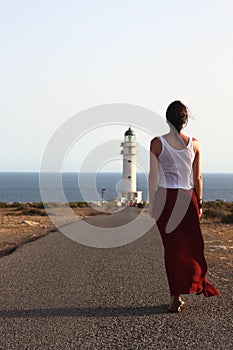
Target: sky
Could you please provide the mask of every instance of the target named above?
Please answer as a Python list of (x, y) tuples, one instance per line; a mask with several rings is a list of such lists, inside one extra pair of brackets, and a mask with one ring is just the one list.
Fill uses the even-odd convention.
[[(6, 1), (0, 0), (0, 88), (1, 92), (0, 107), (1, 111), (0, 164), (0, 171), (39, 171), (46, 146), (55, 132), (74, 115), (89, 108), (104, 104), (119, 103), (133, 104), (152, 110), (164, 118), (167, 106), (174, 100), (178, 99), (187, 105), (190, 110), (192, 117), (184, 132), (195, 137), (200, 141), (202, 149), (202, 168), (204, 172), (233, 172), (232, 147), (233, 113), (232, 109), (233, 93), (232, 83), (233, 79), (233, 0), (185, 0), (167, 0), (163, 1), (151, 0), (80, 0), (36, 0)], [(126, 129), (124, 124), (117, 127), (106, 126), (107, 133), (100, 129), (86, 132), (85, 136), (72, 147), (64, 162), (64, 171), (74, 171), (81, 169), (83, 160), (98, 145), (112, 139), (121, 139)], [(151, 134), (137, 131), (137, 141), (149, 149)], [(105, 167), (105, 171), (119, 171), (120, 160)]]

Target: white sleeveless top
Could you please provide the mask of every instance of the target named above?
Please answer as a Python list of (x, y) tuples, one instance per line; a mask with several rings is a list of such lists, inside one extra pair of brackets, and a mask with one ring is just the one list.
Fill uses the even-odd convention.
[(158, 157), (159, 167), (158, 187), (173, 188), (178, 188), (189, 189), (193, 188), (193, 177), (192, 166), (194, 159), (195, 155), (192, 142), (192, 137), (189, 138), (188, 144), (184, 149), (178, 150), (169, 145), (167, 141), (161, 135), (160, 139), (162, 143), (162, 151)]

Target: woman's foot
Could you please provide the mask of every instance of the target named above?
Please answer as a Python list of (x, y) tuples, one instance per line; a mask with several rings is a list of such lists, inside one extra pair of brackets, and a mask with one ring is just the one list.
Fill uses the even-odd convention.
[(172, 313), (182, 312), (181, 311), (185, 304), (181, 297), (182, 296), (177, 295), (173, 295), (171, 298), (171, 299), (168, 311)]

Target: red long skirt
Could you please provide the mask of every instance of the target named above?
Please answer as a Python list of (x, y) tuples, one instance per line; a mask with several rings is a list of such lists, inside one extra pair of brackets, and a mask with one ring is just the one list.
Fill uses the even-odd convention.
[(196, 293), (199, 294), (203, 293), (207, 297), (220, 295), (219, 291), (206, 279), (207, 265), (204, 253), (204, 242), (202, 232), (200, 227), (199, 212), (196, 194), (194, 190), (172, 189), (167, 189), (159, 187), (156, 193), (154, 204), (154, 216), (163, 241), (165, 264), (170, 291), (171, 295)]

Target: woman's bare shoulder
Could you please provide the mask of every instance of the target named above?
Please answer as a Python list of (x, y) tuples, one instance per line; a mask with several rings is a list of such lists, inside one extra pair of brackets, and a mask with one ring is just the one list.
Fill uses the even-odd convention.
[(151, 152), (155, 154), (157, 157), (160, 153), (162, 148), (160, 137), (156, 136), (158, 137), (155, 137), (151, 140), (150, 147)]
[(194, 137), (192, 137), (192, 142), (197, 145), (199, 145), (200, 144), (198, 139), (197, 139)]
[(154, 137), (151, 141), (151, 143), (161, 142), (160, 139), (160, 138), (161, 137), (158, 136)]
[(159, 136), (154, 137), (151, 141), (151, 147), (161, 146), (159, 145), (161, 145), (161, 141)]
[(193, 147), (196, 154), (196, 151), (200, 151), (200, 144), (198, 140), (199, 139), (197, 139), (194, 137), (192, 137)]

